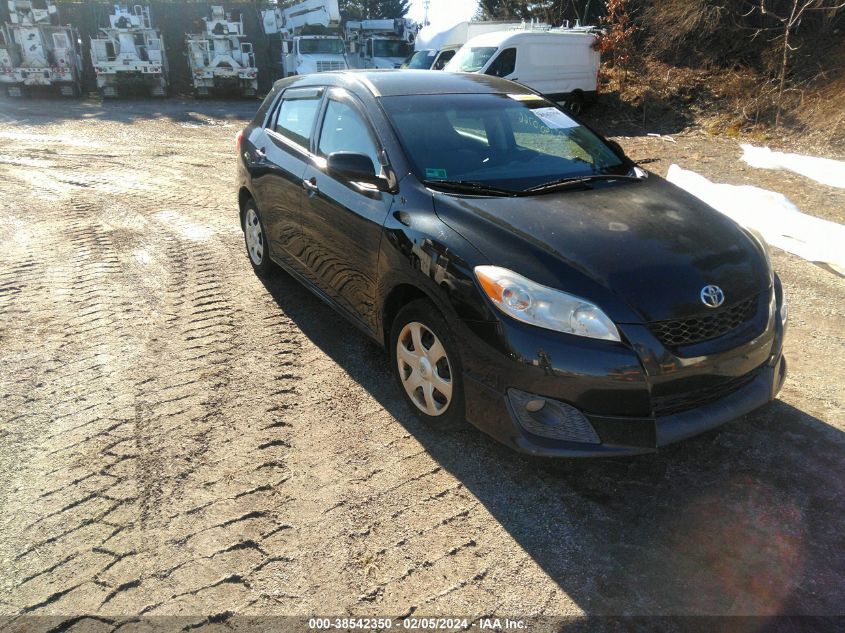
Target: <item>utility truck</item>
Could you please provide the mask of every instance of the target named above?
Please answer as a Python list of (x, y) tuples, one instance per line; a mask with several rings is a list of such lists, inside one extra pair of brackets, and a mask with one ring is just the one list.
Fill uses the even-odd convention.
[(10, 22), (0, 27), (0, 85), (4, 86), (8, 96), (19, 97), (38, 88), (57, 89), (64, 96), (78, 96), (81, 88), (82, 60), (79, 48), (79, 35), (71, 25), (60, 25), (57, 5), (48, 0), (8, 0)]
[(350, 67), (347, 59), (345, 45), (340, 33), (341, 18), (337, 0), (308, 0), (284, 9), (277, 8), (264, 10), (262, 14), (264, 31), (267, 35), (280, 34), (282, 77), (329, 71), (345, 70)]
[(240, 12), (226, 13), (223, 6), (212, 5), (210, 17), (203, 18), (204, 32), (200, 34), (187, 34), (187, 52), (194, 91), (197, 96), (208, 96), (213, 93), (237, 93), (247, 97), (257, 96), (258, 80), (258, 73), (252, 44), (245, 41), (242, 18)]
[(132, 6), (114, 5), (113, 13), (109, 15), (109, 26), (100, 30), (100, 37), (91, 39), (91, 59), (96, 75), (98, 88), (104, 97), (116, 97), (131, 91), (142, 90), (153, 96), (165, 96), (168, 89), (168, 67), (160, 31), (153, 26), (149, 6), (139, 5)]
[(412, 52), (419, 28), (413, 21), (405, 18), (381, 19), (354, 21), (348, 21), (345, 25), (346, 40), (353, 67), (366, 69), (399, 68)]
[[(419, 32), (415, 42), (414, 53), (408, 57), (402, 67), (411, 69), (442, 70), (460, 48), (464, 44), (471, 38), (486, 33), (526, 28), (526, 23), (522, 21), (463, 21), (445, 30), (440, 27), (429, 25), (422, 28)], [(537, 28), (545, 26), (541, 23), (536, 23)]]

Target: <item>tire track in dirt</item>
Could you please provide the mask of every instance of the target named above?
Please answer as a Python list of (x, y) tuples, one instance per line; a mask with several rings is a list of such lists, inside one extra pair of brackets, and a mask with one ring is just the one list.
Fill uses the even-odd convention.
[[(134, 167), (112, 162), (109, 174), (90, 177), (77, 165), (72, 178), (53, 171), (41, 180), (45, 197), (63, 199), (48, 217), (26, 218), (49, 226), (50, 239), (42, 239), (41, 248), (52, 256), (52, 294), (62, 299), (46, 308), (56, 328), (50, 335), (55, 351), (46, 370), (55, 404), (43, 446), (28, 461), (30, 476), (42, 483), (27, 514), (32, 519), (9, 545), (15, 561), (13, 602), (24, 612), (120, 609), (131, 600), (147, 613), (186, 603), (214, 605), (220, 598), (214, 591), (243, 587), (246, 601), (262, 576), (293, 568), (295, 557), (277, 554), (281, 541), (296, 529), (277, 509), (286, 474), (285, 454), (291, 442), (278, 438), (287, 425), (279, 414), (287, 411), (296, 373), (296, 338), (289, 323), (266, 302), (245, 310), (233, 300), (232, 287), (254, 292), (226, 279), (232, 248), (218, 245), (190, 219), (189, 194), (174, 195), (175, 185), (151, 195), (148, 187), (122, 186), (114, 173), (130, 173)], [(45, 302), (26, 294), (28, 260), (5, 270), (14, 284), (7, 287), (0, 276), (0, 301), (19, 302), (19, 295), (38, 306)], [(121, 275), (124, 268), (138, 268), (130, 252), (138, 244), (156, 267), (154, 283)], [(243, 391), (253, 374), (286, 383), (270, 398), (260, 391), (245, 398)], [(127, 201), (131, 195), (131, 213), (147, 219), (139, 223), (120, 216), (118, 229), (110, 221), (109, 206)], [(153, 182), (183, 179), (178, 169), (150, 167)], [(33, 379), (30, 370), (3, 390), (19, 394)], [(153, 239), (124, 230), (134, 224), (158, 231)], [(26, 191), (39, 179), (31, 174), (21, 182)], [(157, 222), (159, 213), (184, 222)], [(243, 473), (258, 452), (263, 460)], [(116, 255), (112, 235), (121, 241), (121, 252)], [(103, 205), (103, 192), (115, 196)], [(19, 400), (15, 408), (21, 412), (27, 403)], [(239, 573), (222, 573), (237, 566)]]

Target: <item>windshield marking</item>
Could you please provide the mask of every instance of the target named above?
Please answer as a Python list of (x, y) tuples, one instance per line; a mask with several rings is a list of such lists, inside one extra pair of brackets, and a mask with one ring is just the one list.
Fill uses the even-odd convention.
[(553, 107), (537, 108), (532, 110), (532, 113), (540, 119), (549, 127), (555, 129), (567, 129), (579, 126), (574, 120), (567, 116), (559, 110)]

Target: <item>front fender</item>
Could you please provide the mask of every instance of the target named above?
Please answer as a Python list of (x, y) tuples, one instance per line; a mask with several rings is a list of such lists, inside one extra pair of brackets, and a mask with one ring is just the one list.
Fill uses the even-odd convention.
[(379, 303), (378, 318), (378, 334), (383, 344), (386, 326), (385, 311), (389, 296), (400, 286), (409, 286), (427, 296), (453, 324), (465, 321), (489, 320), (491, 316), (477, 289), (473, 275), (474, 266), (490, 263), (471, 243), (441, 221), (434, 212), (430, 194), (423, 190), (405, 194), (399, 198), (385, 221), (380, 248), (377, 293)]

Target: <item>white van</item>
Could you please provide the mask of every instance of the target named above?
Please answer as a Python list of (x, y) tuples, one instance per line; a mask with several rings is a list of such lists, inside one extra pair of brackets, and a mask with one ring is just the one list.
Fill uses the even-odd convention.
[(568, 29), (563, 28), (540, 31), (508, 31), (482, 34), (469, 40), (445, 67), (446, 72), (470, 72), (492, 75), (518, 82), (541, 93), (552, 101), (564, 102), (574, 114), (579, 113), (583, 104), (596, 99), (600, 54), (595, 46), (597, 34), (589, 28), (580, 27)]
[[(469, 40), (484, 33), (510, 30), (526, 27), (526, 23), (522, 21), (511, 22), (505, 21), (464, 21), (444, 30), (440, 27), (430, 25), (422, 28), (417, 36), (415, 43), (415, 52), (407, 58), (401, 68), (435, 70), (442, 70), (460, 48)], [(546, 25), (538, 23), (538, 27)]]

